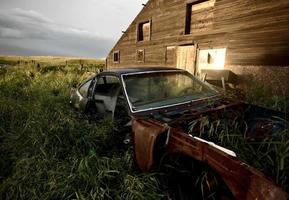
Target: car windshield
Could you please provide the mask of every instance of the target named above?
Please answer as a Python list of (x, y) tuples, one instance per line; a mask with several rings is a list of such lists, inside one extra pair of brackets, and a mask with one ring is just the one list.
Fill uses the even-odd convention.
[(168, 106), (174, 104), (184, 103), (189, 101), (201, 99), (216, 95), (219, 93), (208, 85), (202, 82), (188, 73), (182, 71), (174, 72), (158, 72), (146, 73), (132, 74), (124, 75), (123, 78), (126, 92), (129, 100), (132, 107), (133, 111), (140, 111), (149, 109), (153, 109), (159, 107)]

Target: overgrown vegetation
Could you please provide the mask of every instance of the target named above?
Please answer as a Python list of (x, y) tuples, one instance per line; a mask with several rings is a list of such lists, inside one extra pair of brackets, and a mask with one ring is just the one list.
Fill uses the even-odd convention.
[[(92, 61), (77, 59), (29, 58), (14, 59), (16, 60), (6, 59), (0, 64), (12, 66), (0, 67), (0, 199), (162, 199), (169, 196), (173, 198), (175, 196), (166, 194), (172, 189), (168, 188), (172, 182), (175, 190), (171, 192), (182, 198), (186, 194), (179, 188), (183, 186), (179, 182), (192, 184), (198, 196), (202, 196), (211, 185), (206, 187), (207, 183), (222, 184), (216, 177), (211, 177), (210, 168), (200, 172), (192, 172), (201, 168), (197, 166), (191, 166), (191, 161), (185, 161), (185, 167), (175, 158), (163, 163), (163, 169), (156, 174), (152, 173), (143, 174), (134, 167), (131, 149), (122, 144), (122, 133), (117, 130), (117, 125), (109, 121), (91, 122), (89, 116), (82, 115), (71, 108), (69, 104), (69, 92), (71, 87), (76, 85), (92, 73), (105, 66), (102, 61)], [(206, 118), (201, 118), (204, 128), (208, 129), (213, 141), (237, 152), (241, 151), (240, 158), (267, 173), (288, 191), (288, 159), (289, 133), (288, 129), (274, 137), (267, 137), (262, 141), (248, 144), (244, 137), (244, 132), (240, 131), (239, 125), (222, 120), (206, 123)], [(246, 100), (281, 110), (287, 110), (287, 97), (281, 96), (266, 96), (266, 91), (252, 87)], [(177, 177), (181, 174), (178, 181), (169, 179)], [(187, 182), (182, 181), (188, 176)], [(192, 186), (188, 189), (190, 195)], [(163, 181), (163, 186), (158, 181)], [(168, 179), (170, 183), (165, 183)]]
[[(252, 79), (253, 80), (248, 80), (247, 89), (246, 87), (247, 92), (245, 98), (249, 103), (260, 105), (270, 108), (288, 113), (289, 113), (289, 96), (288, 92), (282, 90), (282, 88), (277, 89), (273, 87), (269, 84)], [(283, 84), (287, 84), (289, 83), (285, 83)]]
[(242, 119), (221, 117), (219, 119), (215, 119), (209, 116), (205, 116), (191, 122), (190, 127), (190, 133), (195, 136), (200, 137), (213, 142), (216, 144), (234, 151), (237, 155), (239, 159), (261, 171), (271, 178), (286, 191), (289, 191), (289, 133), (288, 122), (282, 119), (273, 116), (267, 126), (272, 124), (275, 130), (275, 133), (270, 135), (264, 135), (264, 137), (255, 138), (250, 135), (250, 130), (248, 130), (249, 124)]
[(48, 64), (40, 66), (30, 65), (10, 67), (6, 67), (0, 75), (0, 187), (0, 199), (134, 199), (160, 199), (163, 195), (159, 190), (158, 182), (153, 174), (143, 174), (134, 168), (131, 150), (125, 147), (121, 146), (119, 138), (120, 134), (116, 129), (116, 125), (109, 121), (94, 123), (89, 122), (89, 118), (76, 112), (69, 106), (69, 92), (71, 87), (76, 85), (90, 73), (70, 66), (60, 67)]

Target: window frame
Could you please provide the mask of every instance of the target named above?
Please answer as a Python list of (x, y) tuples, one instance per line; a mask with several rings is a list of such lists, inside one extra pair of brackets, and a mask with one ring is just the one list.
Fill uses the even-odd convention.
[[(144, 48), (142, 49), (137, 49), (136, 52), (136, 61), (139, 63), (145, 63), (145, 49)], [(138, 59), (138, 55), (139, 51), (142, 51), (143, 53), (143, 59), (141, 60)]]
[[(152, 19), (147, 19), (149, 20), (144, 20), (138, 23), (137, 22), (136, 31), (136, 40), (137, 44), (139, 42), (146, 42), (151, 41), (152, 25)], [(144, 37), (141, 41), (140, 38), (140, 26), (145, 24), (148, 23), (149, 23), (149, 38), (148, 40), (144, 40)], [(143, 33), (143, 30), (142, 31)]]
[[(112, 57), (113, 63), (120, 63), (120, 51), (118, 50), (114, 51), (113, 52)], [(117, 54), (117, 60), (115, 60), (115, 54)]]
[[(201, 43), (200, 42), (198, 49), (197, 47), (196, 62), (196, 73), (200, 73), (200, 71), (203, 70), (199, 68), (208, 69), (212, 69), (210, 68), (204, 68), (200, 66), (200, 61), (199, 63), (200, 55), (200, 51), (207, 50), (217, 50), (224, 49), (225, 51), (224, 64), (223, 68), (224, 70), (225, 68), (227, 59), (228, 47), (229, 46), (222, 45), (218, 45), (212, 46), (204, 45)], [(217, 69), (214, 70), (223, 70), (221, 69), (215, 68)]]
[[(135, 72), (131, 73), (121, 74), (121, 81), (124, 89), (124, 93), (131, 113), (134, 114), (155, 110), (172, 107), (172, 106), (176, 106), (183, 105), (189, 103), (196, 102), (204, 100), (211, 99), (221, 96), (221, 95), (214, 87), (207, 83), (199, 80), (193, 75), (186, 71), (182, 71), (182, 70), (177, 69), (175, 70), (158, 70), (154, 71), (154, 70), (146, 72)], [(151, 108), (143, 109), (139, 110), (135, 110), (131, 102), (130, 102), (128, 94), (126, 88), (126, 84), (124, 80), (124, 78), (125, 76), (141, 74), (145, 74), (156, 73), (160, 72), (163, 73), (167, 72), (168, 73), (181, 72), (181, 71), (196, 80), (201, 82), (204, 86), (205, 85), (215, 91), (217, 94), (212, 96), (195, 100), (186, 101), (179, 103), (170, 104), (162, 106), (158, 106)]]
[[(110, 84), (108, 83), (107, 83), (107, 79), (105, 78), (110, 77), (117, 79), (121, 86), (121, 80), (118, 76), (107, 74), (109, 75), (105, 74), (103, 74), (98, 76), (97, 77), (97, 81), (95, 81), (92, 92), (93, 96), (93, 98), (96, 92), (97, 86), (100, 85), (100, 81), (103, 80), (103, 84)], [(103, 94), (105, 93), (101, 93), (101, 92), (98, 94)]]
[[(82, 96), (80, 97), (87, 98), (88, 98), (89, 93), (89, 89), (94, 86), (91, 86), (96, 82), (92, 80), (96, 78), (92, 78), (90, 79), (87, 80), (78, 87), (78, 93)], [(84, 85), (88, 83), (89, 81), (90, 83), (87, 89), (85, 97), (81, 92), (81, 89)]]
[[(193, 1), (191, 0), (186, 2), (186, 11), (184, 27), (184, 35), (188, 35), (192, 34), (191, 25), (192, 11), (192, 6), (200, 4), (205, 2), (209, 2), (212, 0), (195, 0)], [(215, 5), (215, 0), (214, 3)]]
[[(123, 95), (123, 87), (121, 78), (117, 75), (109, 74), (102, 74), (97, 76), (97, 80), (94, 85), (92, 94), (92, 98), (93, 102), (98, 103), (96, 102), (100, 103), (101, 109), (99, 109), (105, 112), (100, 112), (98, 113), (103, 114), (105, 115), (101, 117), (103, 117), (108, 114), (114, 117), (114, 113), (116, 106), (117, 100), (121, 92)], [(107, 84), (116, 84), (117, 86), (118, 87), (113, 86), (109, 88), (104, 92), (100, 90), (97, 90), (97, 86), (101, 85), (105, 85)], [(111, 78), (115, 81), (112, 82), (107, 79)], [(108, 98), (111, 100), (107, 101), (107, 99)], [(128, 106), (127, 102), (126, 101), (126, 106)], [(99, 83), (102, 82), (101, 84)]]

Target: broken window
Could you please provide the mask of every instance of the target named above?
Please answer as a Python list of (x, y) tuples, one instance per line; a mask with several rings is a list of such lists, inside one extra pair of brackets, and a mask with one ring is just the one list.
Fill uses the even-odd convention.
[(115, 63), (119, 63), (120, 57), (120, 52), (118, 51), (114, 51), (113, 54), (113, 62)]
[(187, 4), (186, 11), (186, 13), (185, 34), (191, 34), (194, 32), (205, 31), (212, 27), (213, 21), (213, 9), (215, 2), (215, 0), (201, 0), (191, 3)]
[(137, 35), (137, 41), (149, 41), (150, 39), (151, 26), (151, 22), (149, 21), (145, 21), (147, 22), (143, 22), (138, 24)]
[(115, 107), (119, 92), (121, 87), (120, 82), (118, 78), (114, 76), (102, 76), (100, 77), (99, 77), (96, 85), (94, 90), (93, 99), (94, 105), (95, 105), (98, 116), (103, 118), (106, 117), (113, 117)]
[(145, 53), (144, 49), (140, 49), (138, 50), (137, 50), (136, 54), (136, 58), (137, 62), (144, 62), (145, 58)]

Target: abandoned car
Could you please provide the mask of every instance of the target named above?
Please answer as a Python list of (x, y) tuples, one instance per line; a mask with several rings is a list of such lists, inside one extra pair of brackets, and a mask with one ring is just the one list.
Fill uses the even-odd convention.
[[(249, 141), (256, 141), (269, 134), (277, 133), (287, 125), (280, 120), (274, 124), (271, 116), (275, 116), (279, 119), (283, 117), (282, 113), (252, 105), (227, 97), (221, 92), (182, 69), (159, 67), (125, 68), (113, 69), (99, 73), (84, 82), (77, 88), (71, 91), (71, 103), (77, 108), (84, 111), (94, 112), (98, 117), (110, 117), (127, 126), (131, 124), (135, 160), (139, 168), (143, 171), (150, 170), (156, 162), (158, 151), (181, 154), (204, 163), (212, 168), (224, 180), (235, 199), (288, 199), (288, 194), (271, 179), (263, 173), (239, 160), (235, 152), (215, 143), (211, 140), (211, 136), (216, 137), (221, 122), (216, 120), (220, 118), (226, 118), (228, 123), (228, 130), (237, 127), (246, 132), (245, 138)], [(215, 121), (217, 125), (213, 128), (204, 121)]]

